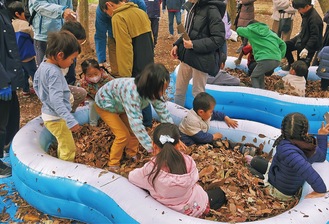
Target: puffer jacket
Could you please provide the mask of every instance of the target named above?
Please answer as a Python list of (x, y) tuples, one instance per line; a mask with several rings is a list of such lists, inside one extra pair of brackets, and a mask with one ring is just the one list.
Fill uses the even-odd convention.
[(322, 178), (312, 166), (311, 164), (315, 162), (324, 162), (326, 158), (327, 150), (327, 136), (319, 135), (317, 138), (318, 145), (314, 154), (314, 155), (309, 158), (306, 157), (303, 151), (289, 141), (285, 140), (280, 141), (276, 149), (276, 153), (273, 158), (270, 168), (269, 173), (269, 183), (282, 193), (288, 195), (295, 195), (297, 191), (301, 188), (305, 181), (312, 187), (315, 192), (321, 193), (325, 193), (327, 190), (326, 186)]
[(13, 91), (15, 91), (17, 87), (22, 87), (24, 81), (20, 58), (19, 53), (17, 46), (14, 29), (13, 28), (8, 11), (5, 7), (3, 2), (4, 1), (0, 0), (0, 58), (0, 89), (8, 87), (8, 85), (11, 85)]
[(32, 16), (34, 10), (36, 14), (32, 22), (32, 25), (34, 33), (34, 39), (41, 41), (47, 41), (48, 33), (51, 32), (56, 32), (60, 30), (64, 22), (63, 15), (65, 8), (69, 8), (73, 9), (72, 0), (29, 0), (29, 9)]
[(319, 61), (319, 65), (317, 69), (316, 74), (321, 78), (325, 79), (329, 79), (329, 46), (326, 46), (319, 52), (318, 57)]
[(185, 4), (185, 7), (188, 12), (185, 24), (185, 28), (193, 44), (193, 49), (185, 49), (183, 45), (183, 40), (181, 36), (174, 44), (174, 45), (178, 46), (178, 58), (183, 62), (200, 71), (207, 73), (212, 76), (215, 76), (219, 70), (219, 50), (225, 42), (225, 26), (222, 20), (226, 9), (226, 6), (224, 2), (220, 0), (201, 0), (194, 4)]
[(235, 26), (239, 27), (243, 27), (247, 26), (250, 21), (253, 20), (254, 20), (255, 15), (254, 12), (254, 2), (257, 0), (241, 0), (241, 7), (240, 12), (238, 16), (237, 25)]

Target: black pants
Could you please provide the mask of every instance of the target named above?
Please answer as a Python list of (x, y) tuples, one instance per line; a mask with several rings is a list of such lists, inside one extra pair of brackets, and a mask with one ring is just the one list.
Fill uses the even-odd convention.
[(326, 91), (328, 91), (329, 81), (329, 79), (325, 79), (321, 78), (321, 90)]
[(0, 100), (0, 158), (3, 158), (3, 150), (4, 146), (10, 143), (15, 135), (18, 131), (19, 129), (20, 115), (20, 111), (18, 98), (15, 90), (12, 93), (12, 98), (10, 101), (6, 101)]
[(207, 192), (209, 199), (210, 208), (216, 210), (218, 209), (227, 202), (227, 200), (224, 192), (221, 188), (217, 187), (218, 188), (211, 189), (207, 191)]
[(154, 46), (156, 46), (158, 37), (159, 23), (159, 18), (149, 18), (151, 22), (151, 29), (153, 34), (154, 42)]
[(255, 156), (251, 161), (249, 169), (251, 173), (255, 176), (256, 176), (261, 179), (264, 179), (264, 175), (266, 172), (269, 164), (267, 160), (262, 157), (258, 156)]

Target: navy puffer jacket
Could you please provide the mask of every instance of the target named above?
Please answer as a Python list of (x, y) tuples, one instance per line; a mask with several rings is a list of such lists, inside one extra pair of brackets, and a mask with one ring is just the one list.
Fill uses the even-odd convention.
[(184, 4), (188, 12), (185, 27), (193, 44), (193, 49), (184, 49), (182, 37), (173, 44), (178, 46), (178, 56), (180, 60), (196, 69), (214, 76), (219, 72), (219, 49), (225, 42), (225, 26), (222, 20), (226, 9), (226, 4), (220, 0), (200, 0), (195, 4)]

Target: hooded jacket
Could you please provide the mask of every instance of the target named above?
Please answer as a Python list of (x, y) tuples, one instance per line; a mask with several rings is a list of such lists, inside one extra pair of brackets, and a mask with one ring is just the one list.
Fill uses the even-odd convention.
[(138, 168), (130, 172), (128, 178), (131, 183), (143, 189), (148, 190), (153, 198), (169, 208), (184, 214), (195, 217), (200, 217), (206, 209), (208, 202), (208, 195), (198, 183), (199, 175), (195, 162), (190, 156), (183, 154), (185, 161), (187, 170), (186, 174), (179, 175), (166, 172), (165, 170), (161, 170), (154, 182), (154, 186), (148, 181), (148, 174), (153, 170), (155, 158), (145, 164), (142, 168)]
[(200, 0), (194, 4), (184, 4), (185, 7), (188, 12), (185, 24), (185, 28), (193, 44), (193, 49), (185, 49), (183, 45), (183, 38), (181, 37), (173, 44), (178, 46), (178, 58), (183, 62), (200, 71), (207, 73), (212, 76), (215, 76), (219, 70), (219, 50), (225, 42), (225, 26), (222, 20), (226, 9), (226, 6), (224, 2), (220, 0)]
[(325, 161), (327, 152), (327, 136), (323, 135), (319, 135), (317, 138), (318, 145), (314, 154), (314, 155), (309, 158), (306, 157), (303, 151), (286, 139), (281, 141), (276, 148), (276, 153), (273, 158), (270, 168), (269, 173), (269, 183), (282, 193), (288, 195), (295, 195), (305, 182), (305, 181), (312, 187), (315, 192), (321, 193), (325, 193), (327, 190), (325, 183), (321, 177), (312, 166), (311, 164), (315, 162), (321, 162)]
[(280, 61), (285, 55), (286, 49), (286, 45), (284, 41), (277, 36), (277, 34), (270, 30), (266, 24), (259, 22), (250, 24), (246, 27), (239, 27), (237, 30), (238, 35), (247, 38), (251, 45), (253, 50), (254, 57), (256, 61), (265, 60), (275, 60)]
[(329, 46), (324, 46), (318, 55), (319, 63), (318, 69), (317, 67), (316, 73), (319, 77), (325, 79), (329, 79)]

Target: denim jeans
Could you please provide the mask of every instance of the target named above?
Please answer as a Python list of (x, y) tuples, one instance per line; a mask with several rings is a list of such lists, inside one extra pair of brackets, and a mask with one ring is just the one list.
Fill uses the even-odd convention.
[(174, 25), (173, 27), (174, 21), (174, 17), (176, 17), (176, 23), (177, 25), (181, 23), (181, 13), (180, 11), (174, 12), (170, 12), (168, 11), (169, 27), (169, 32), (172, 36), (174, 33)]
[(23, 92), (28, 92), (30, 91), (29, 80), (30, 75), (31, 77), (33, 82), (34, 76), (34, 75), (37, 69), (36, 64), (36, 62), (34, 58), (33, 59), (27, 62), (22, 62), (22, 66), (24, 71), (24, 81)]
[(37, 66), (39, 66), (43, 60), (45, 56), (45, 52), (47, 47), (47, 42), (45, 41), (34, 40), (34, 46), (36, 54), (36, 60)]

